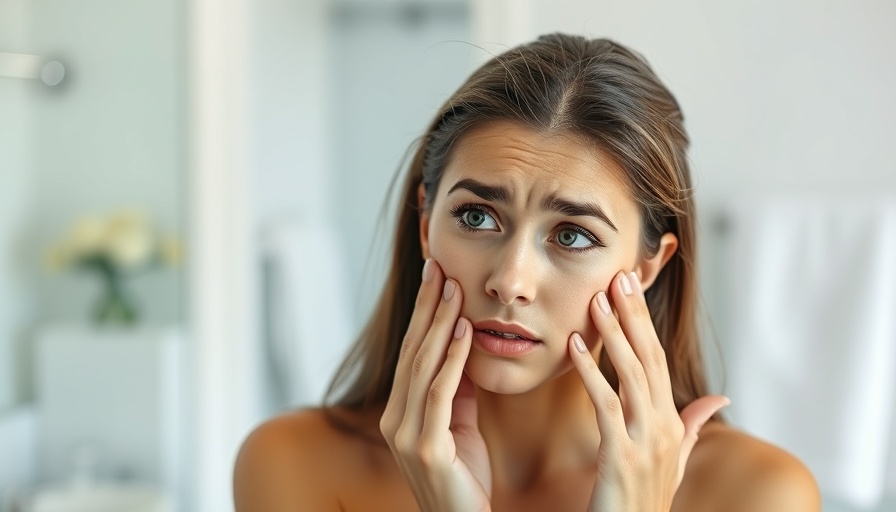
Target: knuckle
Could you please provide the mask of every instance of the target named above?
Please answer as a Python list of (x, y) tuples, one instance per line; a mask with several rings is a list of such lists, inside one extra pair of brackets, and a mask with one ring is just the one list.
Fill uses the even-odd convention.
[(433, 464), (435, 458), (432, 447), (427, 443), (420, 440), (416, 445), (415, 449), (415, 453), (417, 458), (422, 463), (427, 466), (429, 466)]
[(418, 353), (413, 362), (412, 369), (413, 376), (419, 376), (427, 366), (428, 361), (426, 357), (422, 354)]
[(615, 415), (622, 413), (622, 404), (620, 398), (613, 393), (605, 398), (605, 405), (608, 412)]
[(686, 430), (683, 424), (680, 420), (676, 420), (673, 425), (671, 430), (673, 437), (676, 442), (680, 444), (683, 439), (684, 439), (686, 434)]
[(412, 349), (414, 345), (414, 341), (413, 337), (409, 331), (405, 335), (402, 341), (400, 357), (404, 357), (408, 356), (408, 354)]
[(587, 357), (586, 360), (586, 370), (589, 372), (594, 372), (598, 370), (597, 364), (594, 359), (593, 357)]
[(427, 405), (431, 407), (437, 407), (443, 401), (445, 397), (446, 391), (444, 384), (438, 381), (435, 381), (430, 388), (427, 394)]
[(416, 438), (406, 429), (400, 426), (397, 430), (393, 438), (393, 443), (398, 453), (406, 456), (415, 452), (416, 446)]
[(381, 433), (387, 441), (391, 440), (393, 436), (393, 430), (390, 423), (384, 418), (380, 420), (379, 427)]
[(658, 436), (653, 439), (652, 446), (654, 456), (661, 459), (664, 458), (669, 451), (673, 444), (669, 438), (665, 436)]
[(648, 354), (648, 363), (652, 369), (661, 369), (665, 365), (666, 359), (666, 355), (665, 351), (659, 343), (657, 343), (650, 350)]
[(638, 390), (643, 391), (648, 389), (648, 384), (645, 371), (639, 362), (636, 361), (631, 363), (630, 369), (630, 373), (635, 384)]
[(622, 334), (622, 329), (621, 325), (618, 321), (614, 320), (609, 320), (606, 328), (608, 333), (613, 336)]

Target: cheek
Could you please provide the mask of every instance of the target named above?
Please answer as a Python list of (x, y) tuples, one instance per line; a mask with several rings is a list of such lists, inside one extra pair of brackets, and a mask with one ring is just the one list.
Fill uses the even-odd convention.
[(615, 270), (607, 269), (602, 269), (583, 275), (581, 274), (574, 278), (568, 277), (555, 279), (552, 284), (556, 290), (553, 310), (563, 318), (563, 325), (570, 326), (567, 335), (574, 331), (579, 333), (588, 341), (596, 339), (597, 335), (597, 329), (592, 318), (590, 307), (591, 302), (599, 291), (606, 292), (615, 274)]
[(460, 283), (462, 289), (465, 289), (465, 282), (472, 269), (468, 261), (473, 261), (462, 243), (451, 240), (451, 234), (445, 230), (445, 226), (438, 225), (433, 223), (430, 230), (429, 243), (430, 256), (439, 264), (446, 276), (454, 279)]

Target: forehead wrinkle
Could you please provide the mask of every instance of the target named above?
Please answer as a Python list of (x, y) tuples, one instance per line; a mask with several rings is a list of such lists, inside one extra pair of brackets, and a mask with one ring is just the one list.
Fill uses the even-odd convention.
[[(512, 121), (495, 121), (474, 128), (458, 140), (446, 170), (467, 171), (453, 180), (456, 184), (462, 178), (496, 177), (510, 188), (512, 200), (522, 199), (527, 204), (533, 204), (537, 197), (552, 193), (563, 198), (579, 202), (595, 202), (601, 205), (610, 216), (615, 217), (625, 200), (614, 196), (618, 193), (629, 194), (624, 172), (615, 159), (596, 142), (585, 136), (570, 132), (539, 131)], [(591, 193), (581, 194), (582, 190), (600, 191), (598, 197)], [(531, 182), (527, 190), (520, 190), (526, 182)], [(592, 172), (581, 172), (586, 169)]]
[[(589, 168), (593, 167), (596, 159), (573, 152), (550, 149), (539, 145), (524, 143), (520, 141), (512, 141), (518, 144), (509, 144), (505, 141), (499, 148), (488, 148), (477, 145), (466, 150), (458, 161), (478, 160), (485, 163), (474, 163), (471, 167), (487, 169), (491, 172), (506, 172), (519, 171), (525, 173), (536, 173), (540, 175), (564, 176), (578, 180), (582, 179), (581, 168), (576, 169), (576, 165), (582, 165)], [(495, 166), (489, 165), (489, 161), (496, 161), (500, 164)], [(477, 158), (480, 154), (485, 158)]]

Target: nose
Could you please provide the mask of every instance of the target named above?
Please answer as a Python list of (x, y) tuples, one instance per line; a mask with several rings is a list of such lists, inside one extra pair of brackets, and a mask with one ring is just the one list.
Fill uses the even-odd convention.
[(537, 249), (523, 240), (524, 236), (518, 236), (519, 240), (509, 243), (497, 257), (493, 268), (486, 282), (486, 291), (488, 295), (499, 300), (504, 305), (529, 305), (535, 300), (537, 284)]

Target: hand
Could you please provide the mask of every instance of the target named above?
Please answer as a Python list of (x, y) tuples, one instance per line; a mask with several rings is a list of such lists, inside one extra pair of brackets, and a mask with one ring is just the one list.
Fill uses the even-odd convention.
[(390, 396), (380, 423), (381, 430), (422, 511), (452, 511), (477, 512), (490, 510), (491, 471), (485, 443), (478, 428), (475, 384), (462, 372), (471, 347), (473, 330), (469, 321), (459, 317), (462, 301), (462, 292), (455, 281), (446, 279), (435, 261), (428, 259), (412, 317), (403, 341)]
[(569, 349), (571, 357), (595, 406), (600, 436), (598, 474), (588, 510), (622, 512), (669, 511), (675, 494), (682, 479), (687, 460), (696, 442), (698, 432), (709, 418), (728, 403), (728, 399), (720, 396), (701, 397), (690, 404), (679, 415), (674, 404), (666, 357), (650, 318), (648, 308), (637, 276), (620, 272), (611, 284), (609, 292), (619, 316), (618, 321), (613, 313), (605, 293), (601, 291), (590, 303), (590, 313), (603, 341), (603, 346), (619, 376), (619, 396), (610, 386), (577, 332), (570, 337)]

